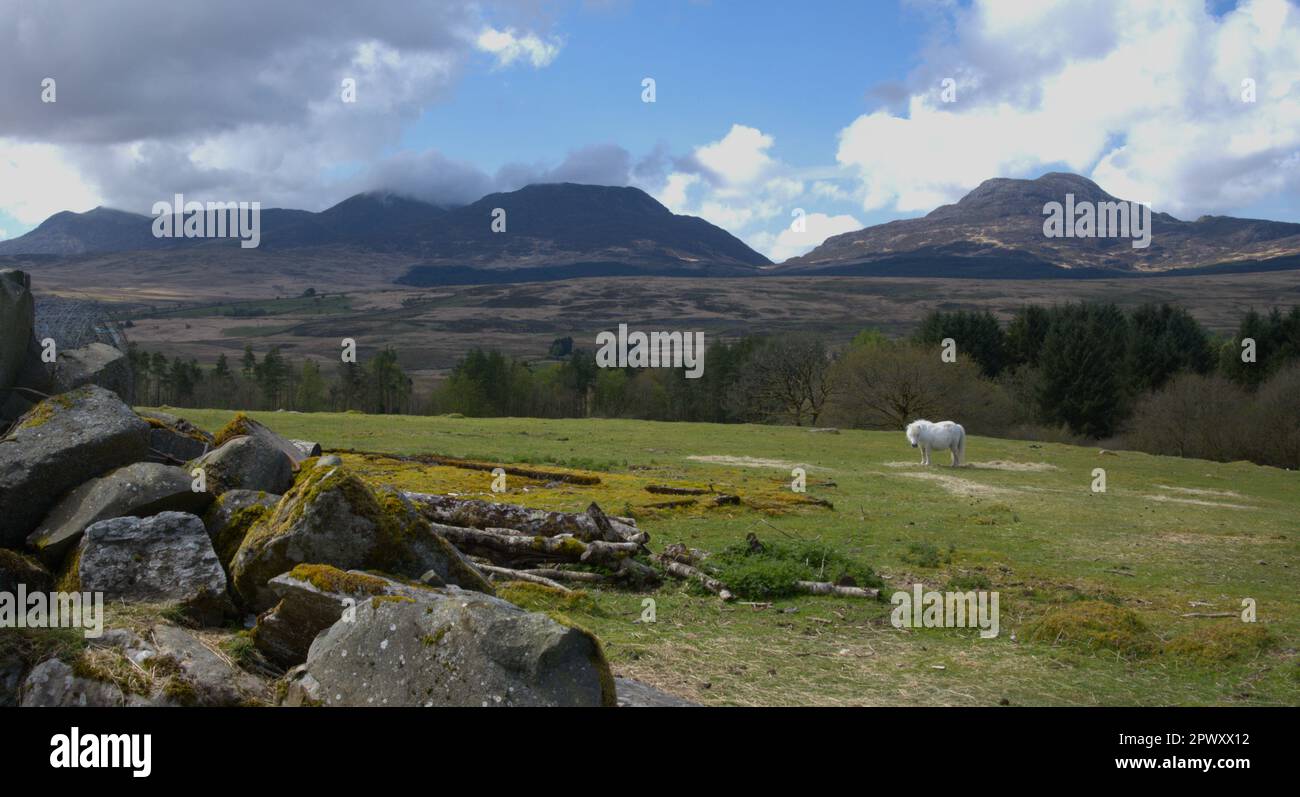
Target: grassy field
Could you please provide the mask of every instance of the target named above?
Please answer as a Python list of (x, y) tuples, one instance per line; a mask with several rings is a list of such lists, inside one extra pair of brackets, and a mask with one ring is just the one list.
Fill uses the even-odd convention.
[[(984, 579), (1000, 594), (1001, 634), (982, 640), (973, 629), (895, 629), (889, 603), (850, 598), (800, 597), (759, 605), (729, 604), (673, 581), (653, 593), (658, 621), (641, 623), (644, 594), (600, 590), (562, 610), (601, 636), (615, 671), (708, 705), (1300, 705), (1300, 521), (1300, 475), (1239, 462), (1224, 464), (1063, 445), (971, 438), (968, 467), (922, 467), (900, 432), (810, 433), (807, 429), (608, 420), (556, 420), (264, 413), (255, 416), (283, 435), (320, 441), (326, 448), (407, 454), (425, 453), (597, 471), (602, 483), (588, 487), (511, 478), (504, 499), (536, 507), (581, 511), (593, 499), (611, 513), (634, 514), (656, 550), (673, 541), (716, 552), (754, 532), (765, 542), (821, 541), (872, 566), (894, 589), (943, 589), (950, 579)], [(346, 460), (376, 480), (411, 489), (491, 497), (489, 473), (350, 454)], [(1085, 646), (1069, 638), (1029, 640), (1039, 621), (1077, 622), (1092, 615), (1099, 601), (1135, 613), (1150, 644)], [(644, 491), (650, 484), (708, 486), (741, 496), (747, 505), (654, 509), (647, 506), (667, 498)], [(793, 466), (807, 468), (808, 497), (826, 499), (834, 508), (812, 505), (788, 489)], [(212, 410), (173, 410), (208, 429), (220, 428), (232, 413)], [(1259, 623), (1183, 615), (1239, 612), (1244, 598), (1256, 601)], [(1105, 468), (1108, 491), (1092, 492), (1093, 468)]]

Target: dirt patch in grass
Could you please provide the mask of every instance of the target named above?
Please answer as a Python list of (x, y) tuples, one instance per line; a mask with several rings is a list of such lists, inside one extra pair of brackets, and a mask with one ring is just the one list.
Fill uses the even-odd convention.
[(790, 469), (797, 467), (803, 467), (810, 470), (809, 465), (782, 460), (726, 455), (692, 455), (685, 458), (689, 460), (717, 464), (744, 467)]
[(940, 473), (918, 472), (908, 472), (895, 474), (899, 476), (934, 482), (943, 489), (952, 494), (965, 497), (988, 497), (1012, 494), (1018, 492), (1014, 489), (991, 486), (958, 477)]
[(982, 462), (968, 462), (967, 467), (979, 470), (984, 469), (1023, 472), (1049, 472), (1061, 470), (1056, 466), (1049, 463), (1035, 462), (1017, 462), (997, 460)]
[(1241, 494), (1235, 491), (1229, 490), (1220, 490), (1204, 488), (1189, 488), (1172, 486), (1160, 484), (1154, 486), (1159, 489), (1176, 492), (1189, 495), (1210, 496), (1225, 498), (1242, 498)]
[(1253, 506), (1210, 501), (1198, 499), (1178, 498), (1162, 495), (1144, 495), (1141, 497), (1151, 500), (1164, 503), (1173, 503), (1217, 508), (1221, 508), (1241, 510), (1253, 510), (1257, 508)]

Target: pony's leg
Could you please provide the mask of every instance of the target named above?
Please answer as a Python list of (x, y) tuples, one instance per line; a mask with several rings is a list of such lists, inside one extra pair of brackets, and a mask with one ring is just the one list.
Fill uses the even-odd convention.
[(954, 444), (950, 449), (951, 456), (952, 458), (951, 467), (957, 467), (959, 463), (958, 460), (958, 447)]
[(930, 463), (931, 448), (929, 444), (922, 444), (922, 453), (923, 457), (922, 464), (928, 466)]

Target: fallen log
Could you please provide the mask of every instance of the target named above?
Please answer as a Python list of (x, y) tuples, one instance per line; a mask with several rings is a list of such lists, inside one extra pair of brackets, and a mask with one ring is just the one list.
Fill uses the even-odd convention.
[(795, 581), (795, 587), (800, 591), (808, 594), (819, 595), (832, 595), (844, 597), (859, 597), (876, 598), (879, 594), (879, 589), (837, 585), (829, 582)]
[(682, 495), (705, 495), (714, 492), (711, 488), (692, 488), (676, 487), (661, 485), (648, 485), (643, 489), (653, 494)]
[(499, 468), (508, 474), (545, 482), (550, 481), (582, 485), (596, 485), (602, 483), (598, 476), (556, 471), (551, 471), (509, 464), (485, 462), (432, 454), (402, 455), (351, 449), (330, 449), (335, 453), (341, 453), (375, 457), (400, 461), (413, 462), (489, 472)]
[(730, 601), (735, 597), (721, 582), (696, 568), (663, 555), (659, 554), (654, 556), (655, 560), (660, 563), (669, 574), (684, 580), (693, 580), (701, 584), (706, 589), (716, 594), (724, 601)]
[(585, 543), (570, 535), (544, 536), (531, 536), (498, 533), (479, 529), (439, 524), (432, 524), (433, 530), (467, 555), (484, 557), (500, 566), (516, 567), (522, 565), (550, 562), (579, 562), (619, 569), (621, 560), (636, 554), (640, 547), (638, 543), (596, 541)]
[(609, 576), (589, 571), (579, 570), (567, 570), (555, 568), (534, 568), (526, 570), (516, 571), (556, 581), (568, 581), (576, 583), (595, 584), (608, 583), (613, 579)]
[(533, 572), (502, 567), (481, 562), (476, 562), (476, 566), (482, 571), (494, 575), (502, 576), (508, 579), (528, 582), (542, 585), (565, 592), (572, 592), (569, 588), (547, 577), (538, 575)]
[[(530, 536), (553, 536), (568, 534), (584, 541), (601, 540), (616, 542), (629, 541), (643, 543), (649, 539), (631, 519), (606, 516), (593, 503), (586, 513), (567, 513), (532, 509), (515, 504), (492, 502), (475, 499), (463, 499), (434, 494), (405, 492), (402, 494), (415, 503), (425, 518), (435, 523), (480, 529), (489, 528), (509, 528)], [(592, 507), (600, 516), (592, 516)]]

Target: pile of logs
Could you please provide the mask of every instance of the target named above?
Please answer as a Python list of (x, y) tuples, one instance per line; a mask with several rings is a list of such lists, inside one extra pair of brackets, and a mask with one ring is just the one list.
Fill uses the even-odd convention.
[[(567, 591), (567, 584), (594, 585), (620, 585), (638, 588), (656, 586), (661, 580), (660, 571), (635, 558), (642, 554), (672, 577), (695, 582), (727, 602), (735, 598), (727, 586), (698, 566), (705, 554), (676, 543), (658, 554), (648, 549), (649, 535), (631, 518), (606, 515), (594, 502), (581, 514), (532, 509), (518, 505), (406, 491), (403, 495), (414, 503), (436, 531), (490, 576), (532, 582)], [(875, 598), (877, 590), (802, 580), (795, 587), (805, 593)]]

